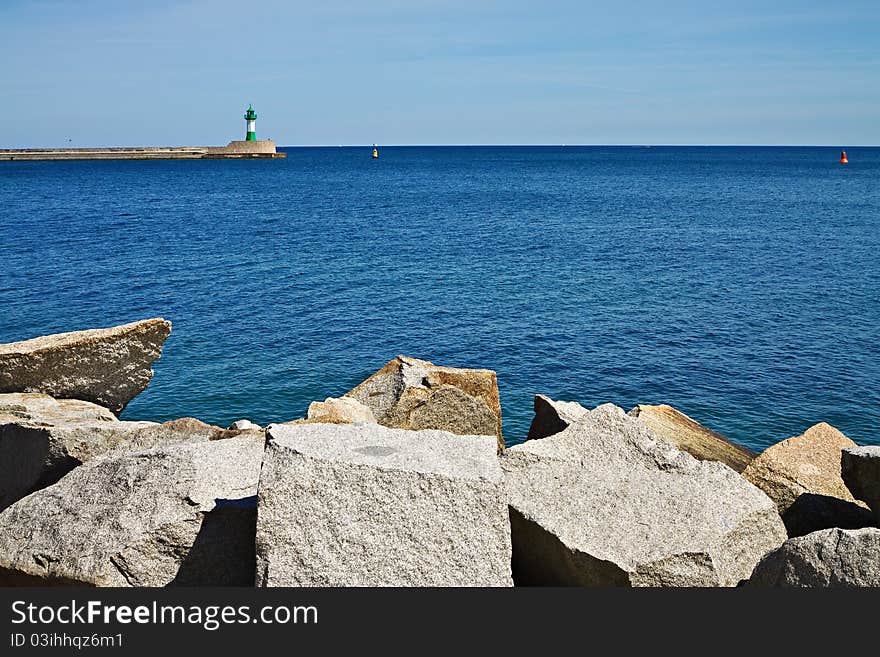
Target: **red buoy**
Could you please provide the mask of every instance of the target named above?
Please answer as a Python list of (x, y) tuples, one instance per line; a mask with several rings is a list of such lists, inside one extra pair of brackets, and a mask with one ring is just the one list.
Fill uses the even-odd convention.
[(848, 162), (846, 151), (845, 150), (841, 152), (840, 160), (839, 160), (841, 164), (847, 164)]

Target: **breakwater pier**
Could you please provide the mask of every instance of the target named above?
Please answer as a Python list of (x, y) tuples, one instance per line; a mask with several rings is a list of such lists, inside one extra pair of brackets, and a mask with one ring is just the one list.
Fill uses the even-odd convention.
[(16, 149), (0, 149), (0, 161), (75, 160), (113, 159), (132, 160), (157, 159), (240, 159), (285, 158), (287, 153), (277, 151), (274, 141), (262, 140), (260, 141), (234, 141), (225, 146), (216, 147), (206, 146), (138, 147), (78, 148)]
[(247, 127), (245, 140), (232, 140), (225, 146), (195, 146), (60, 148), (8, 149), (0, 149), (0, 161), (83, 160), (113, 159), (118, 160), (173, 159), (266, 159), (285, 158), (287, 153), (277, 151), (276, 144), (273, 140), (257, 140), (255, 124), (257, 116), (251, 105), (244, 116)]

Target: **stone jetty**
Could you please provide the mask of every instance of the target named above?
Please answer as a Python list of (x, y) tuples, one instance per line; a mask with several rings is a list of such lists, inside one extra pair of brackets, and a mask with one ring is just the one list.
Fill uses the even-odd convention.
[(858, 446), (832, 426), (820, 423), (755, 455), (668, 405), (640, 405), (629, 412), (610, 403), (593, 408), (536, 394), (534, 419), (525, 442), (505, 448), (497, 376), (492, 370), (453, 367), (398, 355), (343, 396), (315, 400), (300, 417), (282, 417), (265, 428), (245, 419), (227, 418), (228, 430), (187, 416), (164, 423), (120, 419), (124, 406), (148, 386), (172, 324), (156, 317), (110, 328), (46, 335), (0, 346), (0, 586), (33, 585), (126, 586), (604, 586), (639, 587), (746, 586), (849, 587), (880, 586), (880, 447)]
[(286, 152), (277, 150), (275, 142), (270, 140), (260, 140), (250, 141), (241, 140), (229, 142), (226, 146), (190, 146), (144, 147), (74, 148), (16, 149), (0, 149), (0, 161), (114, 160), (198, 159), (269, 159), (286, 158)]

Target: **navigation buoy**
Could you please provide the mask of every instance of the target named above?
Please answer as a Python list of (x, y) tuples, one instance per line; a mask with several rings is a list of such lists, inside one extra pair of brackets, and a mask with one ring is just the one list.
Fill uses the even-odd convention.
[(839, 160), (841, 164), (847, 164), (848, 162), (846, 151), (845, 150), (841, 152), (840, 160)]
[(372, 152), (372, 157), (373, 159), (377, 159), (378, 157), (378, 150), (376, 146), (374, 145)]

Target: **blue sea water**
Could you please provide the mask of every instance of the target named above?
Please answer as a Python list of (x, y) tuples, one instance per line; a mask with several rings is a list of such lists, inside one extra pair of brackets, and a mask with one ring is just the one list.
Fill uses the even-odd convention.
[(880, 148), (850, 148), (850, 165), (839, 166), (837, 148), (631, 147), (387, 147), (374, 162), (368, 148), (289, 148), (287, 160), (0, 162), (0, 342), (162, 316), (174, 324), (152, 383), (125, 411), (123, 418), (162, 420), (188, 415), (224, 426), (244, 416), (262, 424), (301, 417), (310, 401), (344, 393), (398, 353), (456, 366), (492, 368), (498, 372), (507, 442), (525, 438), (535, 392), (586, 404), (669, 403), (738, 442), (759, 450), (822, 420), (832, 423), (860, 443), (880, 445)]

